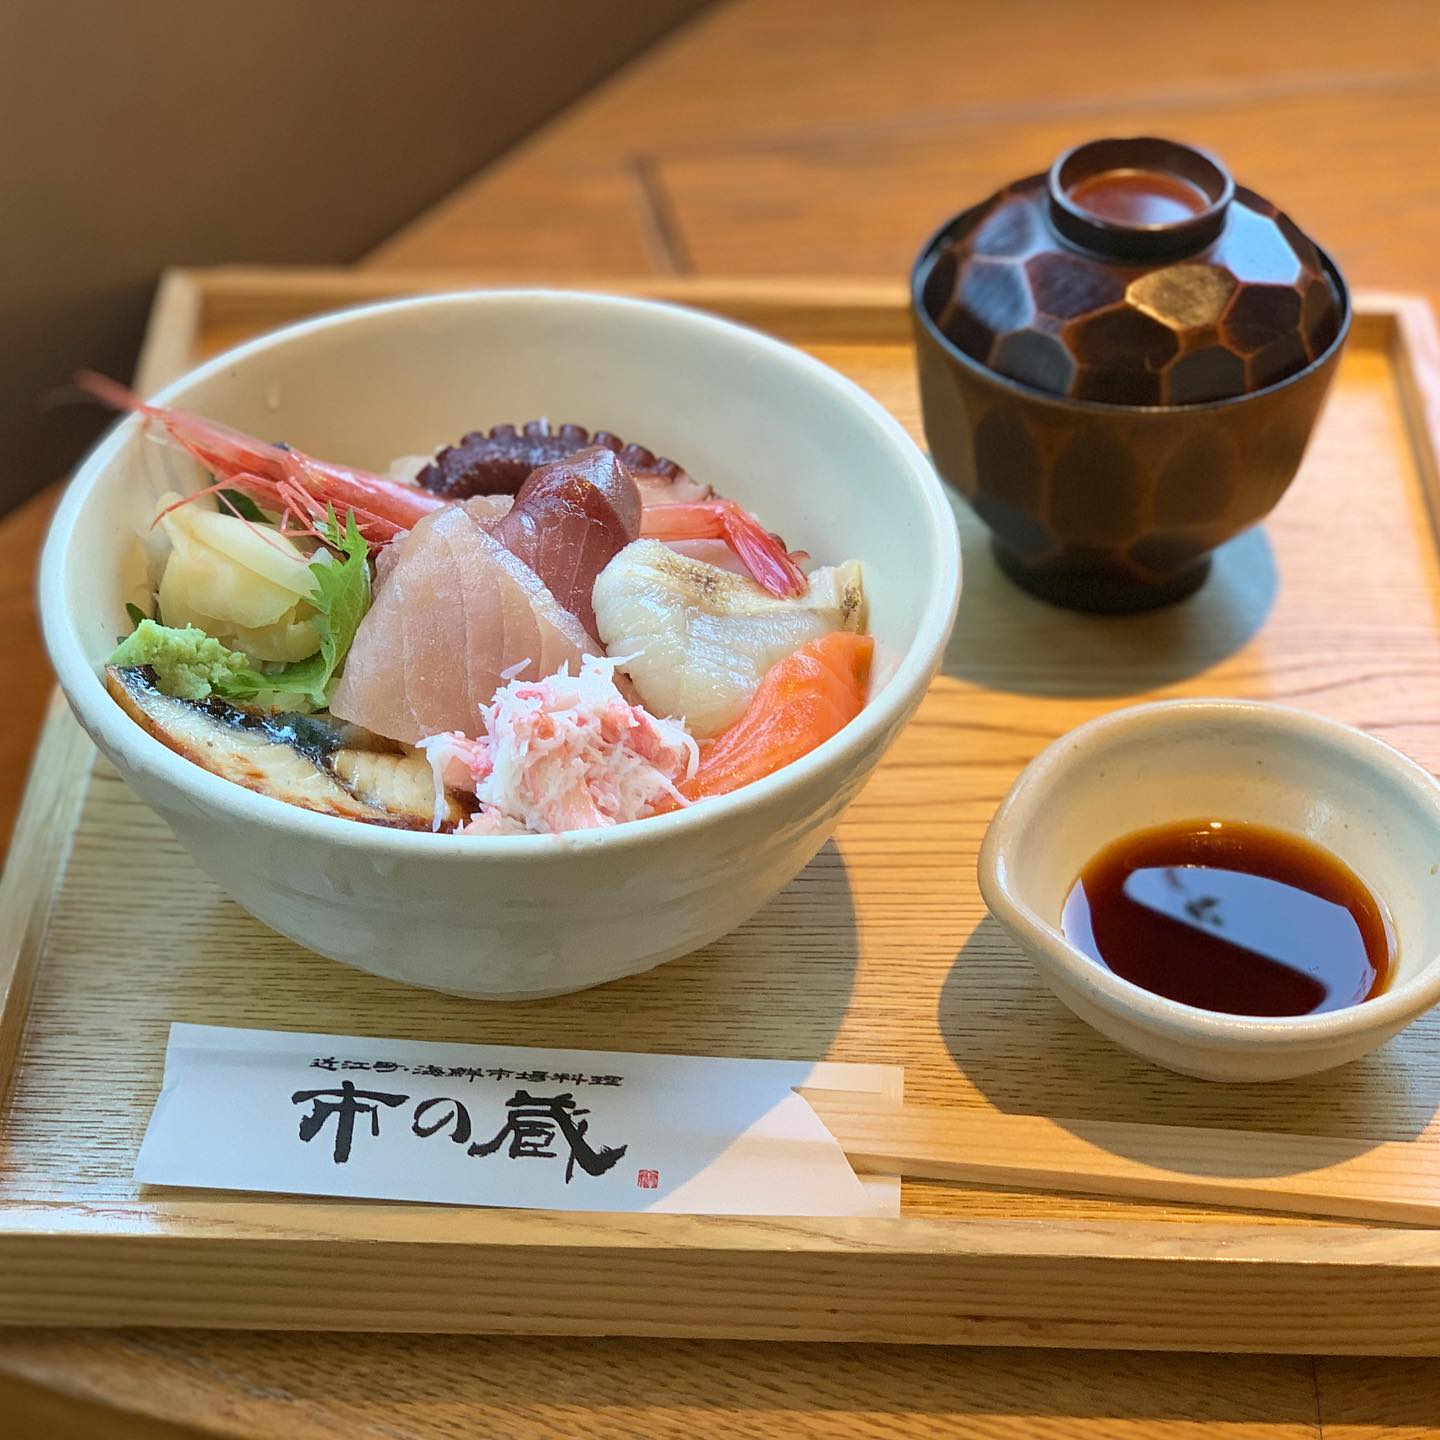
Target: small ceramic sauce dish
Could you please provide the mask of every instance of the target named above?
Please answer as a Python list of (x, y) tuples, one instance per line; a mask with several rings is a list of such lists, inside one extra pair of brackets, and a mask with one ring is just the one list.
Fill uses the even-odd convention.
[[(1159, 1065), (1200, 1078), (1242, 1082), (1291, 1078), (1331, 1068), (1370, 1052), (1440, 1000), (1440, 781), (1384, 742), (1345, 725), (1287, 707), (1248, 701), (1198, 700), (1155, 703), (1121, 710), (1081, 726), (1044, 750), (1021, 773), (993, 820), (981, 849), (978, 880), (986, 903), (1064, 1005), (1107, 1037)], [(1210, 820), (1275, 829), (1311, 842), (1346, 865), (1382, 903), (1394, 935), (1390, 978), (1382, 992), (1362, 1002), (1319, 1013), (1274, 1017), (1229, 1014), (1177, 1002), (1128, 981), (1071, 943), (1062, 930), (1062, 912), (1077, 879), (1099, 852), (1132, 833), (1181, 821)]]

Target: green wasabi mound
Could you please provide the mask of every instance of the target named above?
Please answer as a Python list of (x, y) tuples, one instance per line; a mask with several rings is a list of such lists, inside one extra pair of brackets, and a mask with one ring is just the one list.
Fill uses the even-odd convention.
[(252, 698), (265, 682), (253, 671), (246, 656), (227, 647), (195, 626), (169, 627), (145, 617), (111, 655), (108, 663), (117, 667), (148, 666), (154, 671), (158, 688), (167, 695), (197, 702), (214, 696), (226, 699)]

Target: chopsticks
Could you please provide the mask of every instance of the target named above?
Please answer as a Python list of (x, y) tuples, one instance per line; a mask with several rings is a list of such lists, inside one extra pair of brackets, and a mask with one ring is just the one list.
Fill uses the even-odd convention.
[(1440, 1225), (1440, 1145), (1424, 1142), (1369, 1142), (1289, 1134), (1101, 1121), (1070, 1121), (976, 1110), (866, 1104), (853, 1093), (806, 1088), (800, 1091), (841, 1146), (856, 1171), (1066, 1193), (1086, 1193), (1347, 1218)]

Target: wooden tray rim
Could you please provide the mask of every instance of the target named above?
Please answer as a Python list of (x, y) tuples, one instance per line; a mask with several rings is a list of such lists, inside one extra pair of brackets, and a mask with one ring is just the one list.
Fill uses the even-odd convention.
[[(111, 1204), (24, 1201), (0, 1208), (0, 1323), (184, 1324), (377, 1329), (756, 1336), (1010, 1344), (1106, 1344), (1144, 1348), (1319, 1350), (1398, 1354), (1440, 1354), (1440, 1230), (1169, 1221), (921, 1218), (832, 1220), (566, 1214), (401, 1205), (186, 1197)], [(57, 693), (37, 748), (0, 893), (0, 1094), (12, 1077), (51, 914), (90, 777), (90, 744)], [(476, 288), (477, 276), (225, 267), (167, 272), (158, 290), (136, 383), (147, 394), (189, 366), (200, 325), (262, 297), (297, 315), (408, 294)], [(698, 304), (755, 325), (784, 322), (810, 337), (890, 344), (910, 338), (905, 293), (894, 285), (842, 282), (649, 280), (584, 286)], [(1418, 296), (1366, 293), (1357, 297), (1353, 343), (1382, 350), (1393, 368), (1432, 517), (1440, 484), (1440, 340), (1429, 304)], [(355, 1292), (341, 1323), (286, 1295), (284, 1273), (323, 1266), (327, 1286)], [(1279, 1308), (1263, 1344), (1228, 1334), (1226, 1304), (1265, 1295)], [(1338, 1335), (1337, 1314), (1404, 1311), (1405, 1326)], [(607, 1297), (557, 1305), (555, 1288), (568, 1273), (608, 1285)], [(810, 1311), (816, 1264), (849, 1297), (818, 1316)], [(792, 1269), (797, 1289), (789, 1300), (774, 1296), (776, 1262)], [(721, 1294), (694, 1284), (695, 1264), (713, 1267)], [(1043, 1275), (1043, 1285), (1014, 1284), (1016, 1273)], [(540, 1299), (521, 1294), (528, 1277)]]

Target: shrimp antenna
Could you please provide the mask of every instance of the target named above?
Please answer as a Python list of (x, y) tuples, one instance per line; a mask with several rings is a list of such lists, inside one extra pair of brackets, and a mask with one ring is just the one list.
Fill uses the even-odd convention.
[(133, 411), (148, 413), (153, 409), (127, 386), (97, 372), (82, 368), (74, 374), (73, 383), (81, 393), (115, 410), (124, 412)]

